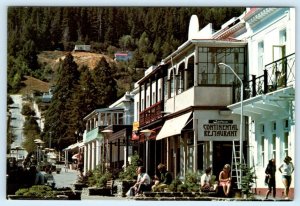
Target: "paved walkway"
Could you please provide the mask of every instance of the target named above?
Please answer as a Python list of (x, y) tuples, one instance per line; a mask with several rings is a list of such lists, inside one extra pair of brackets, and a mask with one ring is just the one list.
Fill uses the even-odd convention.
[(57, 172), (52, 173), (54, 177), (56, 183), (56, 187), (59, 188), (66, 187), (70, 187), (75, 183), (77, 179), (78, 171), (68, 169), (66, 172), (64, 168), (63, 167), (60, 173), (60, 174), (55, 173)]

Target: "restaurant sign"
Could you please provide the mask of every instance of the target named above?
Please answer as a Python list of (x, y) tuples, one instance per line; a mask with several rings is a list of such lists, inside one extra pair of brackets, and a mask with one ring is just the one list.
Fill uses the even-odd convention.
[[(240, 115), (234, 114), (224, 115), (218, 111), (217, 110), (213, 110), (211, 111), (195, 111), (194, 114), (194, 120), (197, 125), (197, 131), (198, 141), (229, 141), (238, 140), (240, 137)], [(243, 131), (245, 131), (244, 127), (243, 126)], [(243, 139), (245, 139), (244, 135), (243, 134)], [(245, 134), (245, 132), (242, 133)]]
[(238, 125), (233, 123), (233, 120), (208, 120), (208, 124), (203, 124), (203, 127), (204, 137), (218, 137), (222, 136), (227, 137), (237, 137), (238, 127)]

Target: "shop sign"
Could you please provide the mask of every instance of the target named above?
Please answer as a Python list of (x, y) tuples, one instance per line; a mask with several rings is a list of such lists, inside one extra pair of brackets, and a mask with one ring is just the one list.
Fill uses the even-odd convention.
[(238, 125), (233, 123), (233, 120), (208, 120), (208, 124), (203, 124), (203, 127), (204, 137), (218, 137), (222, 136), (227, 137), (237, 137), (238, 129)]

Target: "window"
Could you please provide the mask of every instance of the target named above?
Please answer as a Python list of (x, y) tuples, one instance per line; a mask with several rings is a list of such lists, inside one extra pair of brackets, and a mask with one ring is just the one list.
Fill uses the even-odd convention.
[(165, 90), (164, 95), (164, 100), (167, 100), (168, 98), (168, 82), (167, 77), (168, 76), (164, 77), (164, 92)]
[(154, 91), (152, 94), (152, 104), (154, 104), (158, 101), (156, 101), (156, 96)]
[(136, 104), (136, 108), (137, 114), (136, 112), (137, 116), (136, 114), (137, 118), (137, 121), (139, 121), (139, 111), (140, 113), (139, 106), (139, 102), (137, 102)]
[(175, 72), (174, 74), (175, 70), (176, 69), (173, 69), (170, 74), (170, 85), (171, 93), (171, 97), (174, 97), (175, 95)]
[(262, 41), (258, 43), (258, 69), (261, 70), (264, 68), (264, 63), (263, 59), (264, 51), (264, 42)]
[(184, 63), (183, 63), (179, 66), (179, 70), (177, 80), (177, 94), (179, 94), (183, 92), (184, 90)]
[(283, 147), (284, 151), (284, 156), (288, 156), (289, 154), (289, 149), (288, 142), (289, 136), (289, 132), (284, 132), (284, 138), (283, 145), (284, 143)]
[(159, 92), (158, 99), (159, 97), (158, 101), (161, 101), (163, 99), (162, 96), (162, 90), (163, 89), (159, 88)]
[(286, 43), (286, 29), (282, 29), (279, 33), (279, 42), (281, 45), (285, 45)]
[(238, 81), (235, 76), (232, 72), (227, 70), (228, 69), (223, 69), (218, 66), (218, 63), (224, 63), (228, 65), (243, 79), (244, 74), (245, 56), (245, 48), (233, 48), (211, 47), (199, 47), (199, 60), (198, 67), (199, 65), (198, 78), (198, 84), (201, 85), (207, 84), (214, 85), (230, 84), (235, 81)]
[(146, 100), (146, 108), (150, 106), (150, 99), (149, 95), (147, 95)]
[(272, 159), (273, 157), (276, 161), (276, 134), (273, 134), (272, 137)]
[(264, 134), (264, 124), (261, 124), (260, 127), (260, 133), (263, 134)]
[(260, 147), (261, 151), (260, 162), (261, 160), (261, 164), (264, 168), (265, 165), (264, 163), (265, 155), (265, 137), (263, 136), (261, 136)]

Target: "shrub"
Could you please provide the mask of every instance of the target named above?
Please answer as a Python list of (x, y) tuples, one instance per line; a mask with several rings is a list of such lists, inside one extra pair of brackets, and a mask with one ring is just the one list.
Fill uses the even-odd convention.
[(91, 186), (95, 186), (99, 188), (107, 186), (106, 185), (107, 181), (111, 179), (112, 178), (112, 174), (110, 172), (106, 171), (107, 172), (103, 172), (99, 169), (101, 168), (99, 166), (98, 168), (90, 172), (89, 176), (88, 177), (88, 185)]
[(124, 180), (132, 180), (136, 179), (137, 176), (136, 171), (136, 170), (139, 165), (139, 155), (135, 153), (131, 158), (131, 164), (128, 165), (125, 170), (120, 172), (119, 175), (119, 179)]
[(176, 192), (180, 190), (181, 188), (182, 183), (179, 179), (175, 178), (177, 179), (174, 179), (170, 185), (168, 186), (168, 190), (170, 190), (172, 192)]
[(56, 191), (53, 191), (51, 187), (43, 185), (35, 185), (29, 188), (22, 188), (18, 190), (17, 190), (15, 194), (19, 196), (23, 196), (38, 197), (48, 199), (46, 198), (51, 198), (56, 197)]
[(198, 181), (198, 177), (201, 177), (201, 174), (198, 172), (188, 172), (186, 175), (184, 185), (185, 183), (189, 192), (198, 192), (200, 188)]
[(254, 171), (253, 172), (254, 168), (252, 167), (249, 168), (247, 165), (242, 165), (241, 168), (243, 174), (241, 178), (241, 183), (242, 193), (248, 195), (248, 197), (252, 197), (250, 196), (252, 195), (251, 188), (253, 184), (255, 179), (257, 178)]

